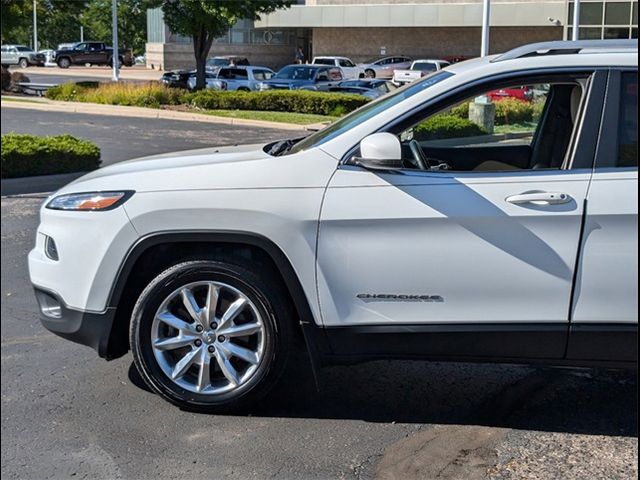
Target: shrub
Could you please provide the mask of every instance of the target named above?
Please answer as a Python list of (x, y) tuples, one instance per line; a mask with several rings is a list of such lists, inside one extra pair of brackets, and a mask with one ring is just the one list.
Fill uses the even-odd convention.
[(48, 89), (46, 97), (54, 100), (75, 101), (117, 105), (151, 107), (157, 108), (163, 105), (174, 105), (180, 103), (180, 98), (184, 92), (177, 89), (172, 89), (156, 82), (150, 82), (143, 84), (137, 84), (128, 82), (116, 83), (81, 82), (73, 84), (64, 84)]
[(452, 138), (469, 137), (482, 135), (487, 133), (484, 129), (467, 119), (461, 118), (455, 115), (447, 114), (439, 114), (421, 123), (415, 127), (413, 136), (415, 140), (422, 141), (434, 140)]
[(31, 135), (10, 133), (2, 136), (1, 141), (1, 178), (7, 178), (66, 173), (92, 170), (98, 168), (100, 164), (100, 150), (94, 143), (84, 140), (78, 139), (70, 135), (50, 136), (43, 137)]
[(275, 111), (340, 116), (350, 112), (369, 102), (368, 98), (356, 95), (310, 91), (283, 91), (249, 92), (205, 90), (189, 93), (179, 89), (169, 88), (157, 82), (149, 82), (145, 84), (137, 84), (128, 82), (112, 83), (81, 82), (63, 84), (50, 88), (46, 94), (47, 98), (55, 100), (87, 102), (117, 105), (152, 107), (157, 108), (163, 105), (187, 104), (195, 108), (206, 109)]
[(8, 90), (11, 82), (11, 75), (8, 69), (4, 66), (2, 66), (1, 69), (1, 90), (4, 91)]
[(275, 90), (262, 92), (231, 92), (211, 90), (205, 90), (184, 95), (183, 101), (196, 108), (207, 109), (252, 110), (269, 111), (276, 111), (338, 116), (348, 113), (371, 101), (363, 96), (338, 93), (307, 91), (279, 91)]
[[(534, 120), (534, 112), (537, 107), (537, 103), (532, 103), (512, 98), (505, 98), (493, 102), (496, 108), (495, 125), (506, 125), (525, 122)], [(468, 119), (469, 111), (469, 102), (465, 102), (451, 109), (450, 114), (463, 119)], [(539, 102), (544, 105), (544, 102)]]
[(469, 106), (470, 102), (465, 102), (451, 109), (450, 114), (458, 117), (464, 119), (468, 119), (469, 115)]
[(541, 117), (546, 103), (546, 99), (542, 99), (533, 103), (532, 107), (533, 107), (532, 121), (536, 122), (540, 122), (539, 121)]
[(505, 98), (494, 102), (496, 110), (495, 123), (497, 125), (507, 125), (532, 121), (533, 117), (533, 107), (532, 103), (512, 98)]

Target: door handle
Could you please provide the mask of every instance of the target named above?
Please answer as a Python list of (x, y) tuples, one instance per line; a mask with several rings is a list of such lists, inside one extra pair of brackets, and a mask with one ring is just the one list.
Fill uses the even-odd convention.
[(551, 192), (542, 192), (538, 191), (536, 192), (526, 192), (510, 196), (505, 199), (507, 202), (518, 205), (530, 203), (537, 205), (552, 205), (568, 203), (572, 200), (571, 196), (565, 193)]

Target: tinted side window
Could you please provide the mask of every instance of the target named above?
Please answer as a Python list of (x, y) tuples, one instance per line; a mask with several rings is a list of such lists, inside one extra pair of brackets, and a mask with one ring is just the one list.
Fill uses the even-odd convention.
[(240, 80), (246, 79), (248, 78), (247, 71), (243, 69), (235, 69), (231, 70), (233, 78)]
[(638, 167), (638, 73), (622, 73), (618, 132), (617, 167)]
[(316, 64), (327, 65), (334, 65), (334, 60), (330, 59), (315, 59), (314, 63)]

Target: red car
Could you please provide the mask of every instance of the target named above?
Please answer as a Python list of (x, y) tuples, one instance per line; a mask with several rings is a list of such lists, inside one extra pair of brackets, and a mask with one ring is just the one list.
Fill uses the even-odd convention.
[(489, 98), (493, 101), (498, 101), (502, 99), (509, 98), (513, 98), (524, 101), (531, 101), (533, 98), (533, 89), (528, 86), (522, 86), (522, 87), (499, 89), (488, 93)]

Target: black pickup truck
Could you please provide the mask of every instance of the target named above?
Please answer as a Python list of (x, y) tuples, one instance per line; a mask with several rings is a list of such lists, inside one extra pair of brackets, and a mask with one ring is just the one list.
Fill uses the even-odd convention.
[[(81, 42), (73, 45), (70, 49), (56, 50), (54, 58), (57, 65), (61, 68), (67, 68), (72, 65), (83, 65), (87, 64), (94, 65), (112, 65), (113, 55), (113, 49), (102, 42)], [(134, 62), (131, 50), (127, 49), (118, 49), (118, 56), (120, 65), (132, 66)]]

